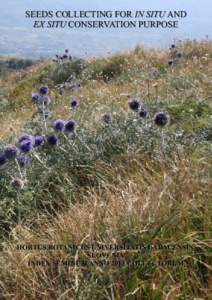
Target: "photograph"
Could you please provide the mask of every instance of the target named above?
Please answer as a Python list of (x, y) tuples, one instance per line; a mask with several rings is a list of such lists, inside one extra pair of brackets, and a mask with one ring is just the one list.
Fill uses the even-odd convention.
[(173, 1), (163, 0), (59, 0), (9, 0), (0, 2), (0, 300), (212, 300), (212, 71), (212, 1), (178, 0)]

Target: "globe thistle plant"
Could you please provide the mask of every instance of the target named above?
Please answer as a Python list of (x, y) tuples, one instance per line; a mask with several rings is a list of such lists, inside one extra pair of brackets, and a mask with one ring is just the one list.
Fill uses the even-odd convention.
[(4, 150), (4, 154), (6, 159), (14, 159), (16, 158), (18, 154), (18, 150), (16, 146), (12, 145), (7, 145)]
[(58, 138), (54, 135), (51, 135), (47, 136), (47, 143), (51, 146), (56, 146), (58, 143)]
[(154, 122), (157, 126), (162, 128), (166, 127), (169, 123), (170, 119), (168, 115), (164, 112), (159, 112), (155, 114), (154, 118)]
[(139, 101), (135, 100), (131, 100), (128, 102), (129, 108), (133, 111), (138, 111), (140, 106), (140, 105)]
[(148, 112), (145, 108), (141, 108), (139, 112), (140, 113), (138, 113), (141, 118), (147, 118), (148, 114)]
[(74, 132), (76, 125), (75, 121), (74, 120), (70, 120), (66, 122), (65, 125), (65, 131), (71, 133), (69, 132)]
[(19, 147), (20, 151), (24, 153), (28, 153), (28, 152), (32, 151), (33, 147), (33, 144), (31, 140), (23, 140), (20, 144), (19, 142)]
[(57, 131), (63, 132), (62, 131), (64, 130), (65, 126), (65, 121), (61, 119), (59, 119), (53, 122), (53, 128)]
[(43, 86), (39, 88), (39, 91), (40, 95), (45, 96), (43, 95), (47, 95), (49, 90), (47, 86)]
[(33, 145), (35, 141), (34, 140), (34, 136), (29, 134), (25, 134), (21, 136), (18, 141), (19, 144), (24, 141), (31, 141), (31, 142)]

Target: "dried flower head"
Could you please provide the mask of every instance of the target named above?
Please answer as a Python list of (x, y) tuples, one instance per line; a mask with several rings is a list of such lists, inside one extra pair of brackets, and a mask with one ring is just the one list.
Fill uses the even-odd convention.
[(24, 187), (24, 182), (21, 178), (18, 177), (14, 178), (11, 182), (11, 186), (15, 189), (20, 190), (18, 189), (23, 189)]
[(145, 108), (141, 108), (139, 112), (139, 116), (142, 118), (146, 118), (148, 116), (148, 112)]
[(101, 115), (101, 119), (104, 124), (110, 124), (112, 122), (112, 118), (111, 114), (107, 113), (105, 113)]
[(18, 141), (19, 144), (24, 141), (27, 140), (27, 141), (31, 141), (33, 145), (34, 143), (34, 136), (29, 134), (25, 134), (21, 136)]
[(43, 97), (43, 95), (47, 95), (49, 90), (47, 86), (43, 86), (39, 88), (39, 92), (41, 96), (42, 95)]
[(157, 126), (162, 127), (164, 127), (168, 125), (170, 120), (169, 116), (164, 112), (159, 112), (155, 114), (154, 118), (154, 122)]

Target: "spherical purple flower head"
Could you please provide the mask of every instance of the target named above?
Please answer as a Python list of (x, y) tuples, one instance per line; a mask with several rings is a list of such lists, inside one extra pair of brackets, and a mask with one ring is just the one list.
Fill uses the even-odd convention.
[(62, 59), (68, 59), (68, 55), (66, 54), (65, 53), (62, 57)]
[(58, 138), (54, 135), (51, 135), (47, 136), (47, 143), (51, 146), (56, 146), (58, 143)]
[(32, 135), (28, 134), (25, 134), (21, 136), (18, 141), (19, 144), (24, 141), (31, 141), (32, 144), (34, 144), (35, 140), (34, 142), (34, 137)]
[(57, 131), (61, 131), (62, 132), (64, 130), (65, 126), (65, 121), (61, 119), (59, 119), (53, 122), (53, 128)]
[(79, 100), (75, 99), (74, 99), (72, 100), (71, 100), (70, 104), (72, 108), (74, 108), (78, 106), (79, 104)]
[(33, 103), (38, 103), (39, 101), (40, 95), (37, 93), (33, 93), (32, 95), (32, 99)]
[(69, 53), (69, 50), (67, 49), (65, 49), (65, 53)]
[(41, 87), (40, 87), (39, 91), (40, 95), (47, 95), (49, 90), (47, 86), (43, 86)]
[(110, 124), (112, 121), (112, 119), (111, 114), (107, 113), (103, 113), (105, 114), (102, 114), (101, 118), (102, 122), (106, 124)]
[(45, 140), (43, 136), (36, 135), (35, 137), (34, 135), (34, 139), (35, 143), (34, 146), (37, 147), (43, 145), (45, 142)]
[(8, 159), (13, 159), (17, 157), (18, 153), (18, 148), (17, 150), (16, 146), (12, 145), (7, 145), (5, 149), (4, 150), (4, 154), (7, 160)]
[(171, 46), (171, 49), (175, 49), (176, 47), (175, 43), (174, 45), (173, 43)]
[(33, 147), (33, 144), (31, 140), (23, 140), (19, 145), (19, 147), (20, 151), (24, 153), (28, 153), (28, 152), (32, 151)]
[(23, 168), (30, 164), (31, 162), (30, 158), (27, 156), (18, 156), (17, 159), (18, 162), (20, 167)]
[(176, 58), (182, 58), (182, 53), (180, 52), (178, 52), (176, 56), (178, 57)]
[(134, 111), (138, 111), (140, 106), (140, 103), (136, 100), (130, 100), (128, 103), (130, 109)]
[(51, 116), (51, 113), (47, 111), (46, 110), (44, 114), (45, 118), (47, 118)]
[(168, 63), (169, 66), (172, 66), (173, 65), (173, 61), (171, 60), (169, 60)]
[(74, 120), (70, 120), (66, 122), (65, 125), (65, 131), (68, 132), (73, 132), (75, 130), (76, 124)]
[(145, 108), (141, 108), (141, 110), (139, 112), (139, 116), (142, 118), (146, 118), (148, 116), (148, 112)]
[(157, 126), (162, 127), (164, 127), (168, 125), (170, 120), (169, 116), (164, 112), (159, 112), (155, 114), (154, 118), (154, 122)]
[(0, 167), (4, 165), (6, 162), (6, 157), (4, 153), (2, 151), (0, 154)]

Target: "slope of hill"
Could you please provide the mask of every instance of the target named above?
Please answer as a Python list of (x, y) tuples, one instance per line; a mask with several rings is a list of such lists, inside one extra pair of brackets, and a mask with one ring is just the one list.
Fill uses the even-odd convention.
[[(39, 62), (28, 69), (3, 76), (1, 80), (1, 102), (0, 137), (0, 198), (1, 204), (0, 233), (2, 249), (0, 256), (0, 299), (129, 299), (210, 299), (211, 270), (210, 261), (211, 238), (210, 234), (211, 156), (212, 43), (206, 40), (199, 43), (194, 41), (181, 43), (171, 50), (163, 51), (155, 49), (147, 50), (138, 47), (133, 51), (106, 58), (87, 60), (81, 59)], [(9, 143), (18, 146), (18, 140), (24, 134), (31, 134), (24, 146), (19, 143), (22, 152), (21, 157), (28, 157), (27, 163), (21, 164), (19, 159), (2, 158)], [(31, 97), (41, 86), (48, 86), (51, 102), (45, 111)], [(61, 131), (55, 126), (54, 120), (60, 120), (59, 124), (65, 120), (66, 131)], [(40, 146), (35, 147), (33, 135), (44, 137)], [(157, 113), (163, 111), (162, 120)]]

